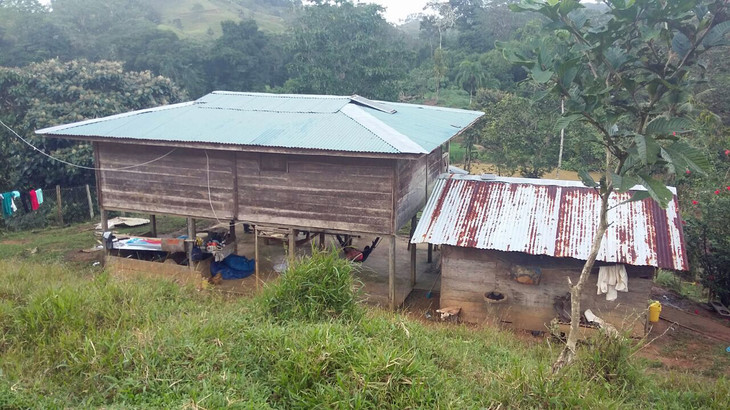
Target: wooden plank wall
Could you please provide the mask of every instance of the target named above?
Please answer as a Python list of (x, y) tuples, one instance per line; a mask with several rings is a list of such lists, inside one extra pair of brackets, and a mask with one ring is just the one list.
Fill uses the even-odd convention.
[[(495, 322), (505, 322), (522, 329), (545, 331), (548, 323), (556, 316), (553, 305), (556, 297), (568, 294), (568, 277), (576, 284), (583, 263), (576, 260), (534, 256), (496, 251), (444, 246), (442, 250), (442, 274), (440, 307), (461, 306), (463, 320), (474, 323)], [(584, 289), (581, 307), (583, 311), (590, 308), (595, 314), (620, 328), (627, 329), (637, 336), (643, 335), (645, 317), (652, 281), (653, 268), (646, 268), (627, 266), (629, 275), (628, 292), (619, 292), (617, 300), (610, 302), (605, 300), (605, 295), (596, 295), (597, 269), (591, 274)], [(538, 285), (521, 284), (509, 277), (509, 268), (513, 263), (541, 267), (542, 277)], [(496, 290), (506, 295), (507, 299), (503, 304), (489, 305), (483, 299), (484, 292)]]
[(442, 161), (441, 151), (441, 146), (434, 151), (415, 160), (397, 160), (398, 185), (396, 190), (397, 194), (396, 211), (396, 224), (395, 229), (397, 230), (408, 222), (418, 211), (424, 207), (435, 181), (439, 174), (445, 171), (445, 165)]
[(290, 156), (270, 154), (239, 153), (237, 164), (239, 209), (237, 219), (264, 224), (274, 224), (346, 231), (388, 234), (393, 232), (393, 171), (394, 161), (359, 158), (342, 158), (322, 156)]
[[(208, 177), (205, 150), (178, 148), (169, 155), (147, 165), (122, 170), (100, 171), (100, 186), (103, 193), (103, 206), (109, 209), (117, 209), (153, 213), (159, 213), (208, 218), (214, 218), (208, 192)], [(210, 177), (210, 196), (216, 216), (220, 219), (231, 219), (234, 213), (233, 176), (234, 152), (208, 150)], [(103, 142), (98, 144), (100, 167), (107, 169), (118, 169), (151, 161), (169, 152), (172, 147), (163, 147)]]

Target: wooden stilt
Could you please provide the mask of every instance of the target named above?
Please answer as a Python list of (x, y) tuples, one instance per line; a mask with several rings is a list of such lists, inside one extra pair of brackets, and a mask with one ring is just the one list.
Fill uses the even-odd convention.
[[(411, 244), (409, 240), (410, 258), (410, 277), (411, 289), (416, 283), (416, 254), (417, 248), (416, 244), (412, 243)], [(414, 233), (417, 222), (417, 218), (414, 214), (411, 221), (411, 232), (410, 239), (412, 239)]]
[(288, 247), (289, 263), (293, 263), (293, 262), (295, 258), (296, 238), (296, 230), (292, 228), (289, 229), (288, 240)]
[(231, 220), (229, 223), (229, 232), (230, 238), (233, 244), (233, 253), (237, 255), (237, 244), (236, 225), (235, 220)]
[(57, 208), (57, 212), (58, 222), (60, 226), (63, 226), (64, 224), (63, 216), (62, 211), (62, 201), (61, 190), (60, 185), (56, 185)]
[[(99, 209), (100, 216), (101, 222), (102, 240), (103, 242), (103, 233), (108, 231), (109, 230), (108, 219), (108, 213), (104, 208), (100, 206)], [(106, 243), (104, 243), (104, 262), (102, 263), (106, 264), (106, 256), (110, 254), (110, 249), (106, 248)]]
[(433, 246), (430, 242), (428, 245), (427, 260), (428, 263), (432, 263), (433, 259), (432, 257), (433, 251)]
[(192, 255), (193, 248), (196, 240), (196, 229), (195, 222), (194, 218), (188, 217), (187, 222), (188, 239), (189, 245), (187, 251), (188, 261), (189, 267), (192, 271), (195, 269), (193, 264)]
[(105, 232), (109, 230), (108, 219), (108, 212), (103, 208), (99, 208), (100, 213), (101, 223), (102, 232)]
[(156, 215), (152, 214), (151, 216), (150, 214), (151, 230), (151, 235), (152, 237), (156, 237), (158, 236), (156, 219)]
[(254, 256), (255, 262), (255, 273), (256, 289), (257, 293), (259, 289), (259, 283), (260, 279), (259, 274), (259, 263), (260, 265), (259, 256), (259, 235), (257, 226), (254, 226), (255, 244)]
[(325, 249), (326, 248), (325, 237), (325, 233), (323, 232), (322, 231), (319, 235), (319, 245), (321, 249)]
[(389, 253), (388, 257), (389, 261), (389, 276), (388, 280), (389, 290), (389, 306), (391, 310), (396, 310), (395, 289), (396, 267), (396, 236), (392, 234), (389, 238)]
[(86, 184), (87, 202), (88, 202), (90, 217), (93, 221), (94, 215), (93, 203), (92, 199), (89, 184)]

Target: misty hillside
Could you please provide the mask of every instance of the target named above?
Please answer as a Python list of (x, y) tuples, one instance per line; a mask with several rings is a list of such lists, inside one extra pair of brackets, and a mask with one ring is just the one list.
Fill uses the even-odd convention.
[(286, 22), (293, 14), (293, 5), (299, 3), (288, 0), (150, 0), (148, 5), (159, 14), (159, 28), (172, 30), (181, 37), (196, 37), (212, 33), (216, 37), (221, 36), (221, 28), (220, 23), (227, 20), (240, 21), (244, 19), (254, 19), (261, 30), (273, 33), (283, 32), (286, 28)]

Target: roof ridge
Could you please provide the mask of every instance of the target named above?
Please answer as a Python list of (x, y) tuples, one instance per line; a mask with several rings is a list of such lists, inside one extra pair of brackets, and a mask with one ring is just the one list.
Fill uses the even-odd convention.
[(429, 152), (411, 139), (364, 110), (358, 104), (352, 103), (346, 105), (340, 109), (340, 112), (362, 126), (383, 141), (401, 153), (425, 154)]
[(199, 109), (200, 108), (204, 109), (219, 110), (224, 110), (246, 112), (266, 112), (270, 113), (293, 114), (320, 114), (324, 115), (333, 114), (340, 112), (340, 110), (323, 112), (324, 111), (286, 111), (278, 110), (256, 109), (234, 108), (230, 107), (212, 106), (205, 106), (209, 103), (205, 102), (200, 103), (195, 105), (200, 105)]
[[(444, 173), (439, 175), (438, 179), (448, 179), (469, 181), (474, 182), (495, 183), (522, 184), (530, 185), (551, 186), (564, 187), (570, 188), (572, 187), (577, 188), (594, 189), (585, 185), (581, 181), (535, 178), (512, 177), (496, 176), (492, 174), (479, 174), (481, 175), (467, 174), (464, 175), (460, 174)], [(635, 185), (628, 190), (631, 191), (648, 191), (643, 185)], [(666, 186), (676, 197), (677, 192), (675, 187)]]
[(252, 92), (243, 92), (231, 91), (217, 90), (200, 97), (201, 99), (210, 94), (223, 95), (236, 95), (257, 96), (271, 98), (284, 98), (307, 99), (326, 99), (331, 100), (342, 99), (351, 100), (351, 96), (339, 96), (315, 94), (278, 94), (274, 93)]

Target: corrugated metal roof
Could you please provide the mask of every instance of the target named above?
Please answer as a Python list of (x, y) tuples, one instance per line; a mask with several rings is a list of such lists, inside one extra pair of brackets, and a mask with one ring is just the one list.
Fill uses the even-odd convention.
[(420, 154), (429, 152), (448, 140), (483, 114), (482, 112), (383, 102), (370, 101), (361, 97), (243, 93), (216, 91), (192, 102), (137, 111), (38, 130), (41, 135), (145, 140), (196, 143), (211, 143), (356, 152)]
[[(580, 182), (499, 177), (488, 180), (469, 175), (441, 176), (436, 184), (412, 239), (412, 243), (427, 243), (572, 258), (584, 260), (588, 258), (592, 241), (597, 228), (600, 209), (600, 197), (594, 189), (583, 186)], [(610, 224), (597, 257), (599, 261), (686, 270), (688, 266), (676, 194), (666, 209), (661, 209), (657, 203), (650, 199), (618, 205), (630, 198), (631, 193), (615, 193), (610, 200), (608, 218)]]

